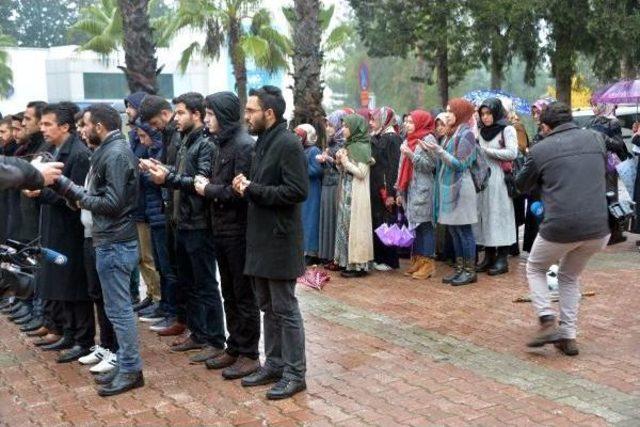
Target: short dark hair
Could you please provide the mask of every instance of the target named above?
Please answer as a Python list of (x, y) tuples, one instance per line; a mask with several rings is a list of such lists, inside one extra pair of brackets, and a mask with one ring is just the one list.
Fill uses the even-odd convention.
[(0, 125), (8, 125), (10, 128), (12, 125), (11, 120), (11, 116), (8, 116), (0, 118)]
[(160, 114), (162, 110), (172, 111), (171, 105), (165, 98), (155, 95), (146, 95), (143, 99), (138, 110), (139, 117), (143, 122), (147, 122), (151, 119)]
[(22, 122), (24, 116), (24, 112), (21, 112), (13, 114), (11, 116), (12, 121), (17, 121)]
[(183, 94), (182, 94), (172, 100), (172, 104), (175, 105), (183, 103), (187, 109), (192, 113), (199, 112), (202, 120), (204, 120), (205, 113), (204, 98), (202, 94), (195, 92), (188, 92)]
[(551, 103), (545, 108), (542, 111), (540, 115), (540, 122), (547, 125), (552, 129), (556, 127), (565, 123), (571, 122), (573, 120), (572, 113), (570, 107), (566, 104), (562, 102), (557, 101)]
[(265, 110), (271, 109), (278, 120), (282, 119), (283, 116), (286, 109), (286, 103), (282, 94), (282, 91), (277, 87), (269, 85), (265, 85), (258, 89), (251, 89), (249, 92), (249, 96), (256, 96), (262, 109)]
[(32, 101), (27, 104), (27, 108), (33, 108), (35, 112), (35, 116), (38, 120), (41, 118), (43, 109), (48, 105), (46, 102), (42, 101)]
[(109, 131), (118, 130), (122, 127), (122, 123), (120, 115), (116, 109), (108, 105), (102, 104), (92, 104), (84, 111), (90, 113), (90, 122), (95, 125), (99, 123)]
[(76, 122), (74, 118), (75, 114), (79, 109), (76, 105), (70, 102), (59, 102), (61, 103), (47, 105), (42, 111), (42, 115), (49, 114), (54, 114), (56, 118), (56, 122), (59, 126), (66, 124), (69, 126), (69, 132), (74, 132), (76, 129)]

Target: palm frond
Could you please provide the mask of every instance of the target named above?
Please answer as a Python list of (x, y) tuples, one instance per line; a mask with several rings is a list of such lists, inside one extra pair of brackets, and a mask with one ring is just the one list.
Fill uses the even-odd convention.
[(199, 42), (195, 41), (190, 44), (182, 53), (179, 63), (179, 69), (181, 73), (185, 73), (191, 59), (193, 55), (199, 53), (202, 49), (202, 48)]
[(330, 7), (324, 8), (319, 11), (319, 16), (318, 16), (322, 31), (327, 31), (327, 28), (328, 29), (335, 10), (335, 6), (331, 5)]
[(330, 52), (334, 50), (339, 48), (349, 41), (352, 36), (354, 32), (352, 27), (347, 24), (341, 24), (333, 29), (326, 39), (323, 44), (323, 51)]

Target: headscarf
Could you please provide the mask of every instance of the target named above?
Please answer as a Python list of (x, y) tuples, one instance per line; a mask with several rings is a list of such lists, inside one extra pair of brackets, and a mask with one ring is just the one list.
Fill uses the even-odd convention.
[(456, 128), (463, 124), (467, 124), (471, 119), (475, 111), (475, 108), (473, 104), (467, 100), (462, 98), (453, 98), (448, 103), (448, 111), (454, 115), (455, 120), (453, 123), (453, 128)]
[(493, 123), (489, 126), (484, 125), (481, 116), (478, 122), (478, 126), (480, 130), (480, 134), (485, 141), (492, 141), (509, 123), (506, 116), (506, 112), (500, 99), (496, 98), (486, 98), (480, 105), (478, 110), (481, 115), (483, 107), (484, 108), (488, 109), (491, 113), (493, 117)]
[(301, 124), (294, 129), (295, 132), (301, 139), (302, 146), (306, 148), (308, 147), (315, 146), (317, 141), (317, 134), (315, 129), (312, 125), (308, 124)]
[(535, 108), (540, 112), (553, 101), (547, 98), (542, 98), (535, 101), (532, 106), (532, 111), (534, 107)]
[(397, 124), (395, 112), (389, 107), (382, 107), (373, 111), (372, 118), (376, 122), (378, 129), (374, 134), (378, 135), (390, 132), (397, 132)]
[(335, 129), (335, 133), (332, 138), (332, 141), (329, 141), (329, 146), (335, 146), (340, 147), (344, 144), (345, 140), (343, 135), (344, 129), (343, 118), (349, 114), (351, 114), (345, 109), (335, 111), (327, 116), (327, 122)]
[(371, 159), (371, 147), (368, 132), (368, 127), (363, 117), (357, 114), (352, 114), (344, 117), (343, 120), (344, 126), (348, 128), (350, 132), (350, 136), (345, 142), (345, 147), (349, 154), (349, 158), (356, 163), (363, 163), (368, 164)]
[(615, 112), (617, 107), (615, 104), (607, 103), (597, 103), (592, 107), (595, 115), (612, 119), (616, 119)]
[(359, 108), (356, 112), (357, 115), (359, 115), (364, 118), (365, 121), (368, 129), (369, 126), (369, 120), (371, 120), (372, 112), (373, 111), (366, 107), (361, 107), (363, 108)]
[[(422, 110), (413, 110), (410, 114), (414, 124), (414, 131), (407, 134), (407, 146), (414, 152), (420, 140), (429, 134), (433, 133), (435, 129), (435, 121), (429, 112)], [(397, 181), (397, 189), (401, 191), (406, 191), (413, 175), (413, 164), (412, 160), (403, 155)]]

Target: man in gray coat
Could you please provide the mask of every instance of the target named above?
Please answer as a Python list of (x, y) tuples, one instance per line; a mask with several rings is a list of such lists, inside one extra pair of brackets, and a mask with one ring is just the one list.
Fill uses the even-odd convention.
[[(566, 104), (554, 102), (544, 109), (540, 118), (545, 139), (531, 148), (528, 159), (515, 180), (520, 192), (527, 193), (539, 189), (544, 207), (544, 218), (540, 226), (540, 231), (534, 242), (526, 267), (532, 301), (541, 325), (540, 331), (527, 345), (531, 347), (540, 347), (552, 342), (564, 355), (575, 356), (579, 352), (575, 341), (577, 329), (576, 325), (579, 303), (581, 296), (579, 277), (592, 256), (606, 246), (610, 233), (608, 222), (608, 210), (606, 196), (606, 148), (603, 136), (596, 132), (579, 128), (572, 120), (571, 110)], [(560, 323), (556, 324), (556, 314), (551, 305), (546, 277), (548, 267), (560, 260), (558, 273), (560, 314)]]
[(306, 388), (305, 377), (306, 370), (304, 326), (295, 294), (296, 279), (304, 272), (303, 235), (301, 212), (301, 204), (307, 197), (309, 184), (304, 153), (297, 137), (288, 130), (284, 119), (285, 103), (280, 89), (272, 86), (265, 86), (251, 92), (245, 108), (245, 118), (250, 133), (258, 136), (251, 171), (251, 182), (242, 173), (234, 178), (233, 185), (235, 191), (245, 196), (248, 201), (245, 274), (252, 278), (260, 308), (264, 313), (264, 337), (266, 357), (265, 365), (253, 374), (242, 379), (242, 386), (253, 386), (277, 382), (267, 393), (268, 399), (281, 399), (290, 397)]

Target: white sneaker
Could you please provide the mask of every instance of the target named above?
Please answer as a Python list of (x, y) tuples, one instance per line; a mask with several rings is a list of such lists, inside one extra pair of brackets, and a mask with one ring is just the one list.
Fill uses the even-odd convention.
[(391, 271), (392, 269), (391, 267), (386, 264), (382, 264), (374, 263), (373, 265), (375, 270), (380, 271)]
[(117, 358), (116, 354), (106, 350), (106, 353), (104, 357), (101, 362), (91, 368), (90, 367), (90, 372), (96, 374), (108, 372), (117, 367)]
[(100, 362), (103, 358), (107, 350), (98, 345), (94, 345), (96, 346), (91, 347), (91, 353), (78, 359), (79, 362), (84, 365), (91, 365)]

